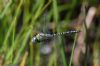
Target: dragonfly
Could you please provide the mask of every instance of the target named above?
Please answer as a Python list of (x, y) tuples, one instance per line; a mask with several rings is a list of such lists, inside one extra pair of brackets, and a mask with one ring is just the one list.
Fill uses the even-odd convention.
[[(35, 44), (36, 43), (42, 42), (46, 42), (48, 40), (54, 38), (52, 37), (60, 36), (68, 34), (77, 33), (81, 31), (79, 30), (71, 30), (67, 31), (58, 33), (49, 34), (51, 33), (39, 33), (37, 35), (33, 36), (31, 41), (33, 41), (31, 42)], [(43, 16), (44, 17), (45, 17), (46, 17), (46, 18), (44, 18), (44, 19), (42, 24), (44, 24), (44, 27), (43, 32), (45, 31), (47, 27), (46, 25), (47, 24), (43, 22), (46, 22), (46, 19), (47, 18), (46, 16), (47, 11)]]
[(46, 42), (48, 40), (53, 38), (53, 37), (65, 35), (68, 34), (77, 33), (81, 32), (78, 30), (69, 30), (71, 31), (66, 31), (64, 32), (51, 34), (47, 33), (46, 34), (44, 33), (39, 33), (35, 36), (32, 38), (32, 43), (33, 43)]
[[(55, 42), (56, 40), (55, 39), (57, 39), (58, 38), (58, 36), (69, 35), (69, 34), (75, 34), (75, 33), (79, 33), (80, 32), (80, 30), (76, 30), (75, 28), (74, 30), (68, 30), (68, 31), (64, 31), (64, 32), (57, 32), (57, 33), (53, 33), (52, 28), (48, 27), (48, 22), (47, 23), (43, 23), (46, 22), (45, 20), (47, 20), (45, 19), (43, 20), (43, 22), (41, 21), (42, 24), (42, 29), (41, 26), (37, 28), (40, 28), (40, 29), (38, 29), (39, 31), (38, 31), (39, 33), (36, 34), (36, 35), (31, 38), (31, 42), (32, 42), (32, 44), (34, 44), (35, 45), (39, 43), (40, 46), (40, 52), (41, 52), (41, 54), (49, 54), (52, 51), (53, 43), (52, 42)], [(50, 31), (49, 29), (51, 29)], [(53, 39), (55, 40), (53, 41)], [(45, 17), (45, 15), (44, 16)], [(49, 24), (51, 26), (51, 25)], [(54, 38), (56, 38), (54, 39)], [(46, 18), (47, 18), (47, 17)], [(49, 29), (48, 29), (49, 28)], [(52, 43), (52, 44), (51, 43)]]

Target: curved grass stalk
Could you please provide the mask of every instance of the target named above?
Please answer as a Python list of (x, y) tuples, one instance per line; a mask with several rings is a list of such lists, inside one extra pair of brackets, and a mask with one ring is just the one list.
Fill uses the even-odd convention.
[(17, 63), (21, 53), (25, 47), (26, 44), (29, 36), (32, 31), (32, 28), (26, 32), (24, 36), (25, 36), (24, 40), (23, 41), (20, 49), (19, 49), (15, 59), (14, 60), (13, 64), (16, 64)]
[(71, 66), (72, 62), (72, 60), (73, 56), (76, 43), (77, 38), (77, 34), (76, 33), (75, 37), (72, 49), (71, 55), (70, 59), (69, 66)]
[(23, 0), (21, 0), (16, 12), (16, 15), (15, 13), (14, 19), (13, 19), (11, 24), (5, 37), (4, 42), (2, 47), (1, 52), (6, 49), (4, 48), (6, 47), (7, 49), (6, 45), (7, 47), (7, 41), (13, 28), (14, 28), (16, 24), (17, 18), (20, 12), (20, 9), (23, 3)]
[(6, 6), (3, 11), (0, 15), (0, 19), (2, 19), (7, 11), (8, 11), (10, 6), (12, 2), (12, 0), (9, 0), (8, 4)]

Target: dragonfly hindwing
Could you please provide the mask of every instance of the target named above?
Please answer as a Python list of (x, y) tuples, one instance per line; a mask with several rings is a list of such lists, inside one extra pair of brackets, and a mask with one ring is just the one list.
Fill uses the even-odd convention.
[(58, 33), (54, 34), (56, 33), (52, 34), (50, 34), (40, 33), (35, 36), (32, 38), (32, 42), (35, 43), (45, 41), (49, 39), (51, 39), (56, 36), (65, 35), (66, 34), (77, 33), (81, 31), (72, 30), (70, 31)]

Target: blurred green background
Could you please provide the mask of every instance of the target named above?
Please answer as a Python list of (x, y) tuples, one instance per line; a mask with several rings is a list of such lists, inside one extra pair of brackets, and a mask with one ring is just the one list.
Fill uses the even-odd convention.
[[(98, 0), (0, 0), (0, 66), (100, 66), (100, 62), (99, 64), (100, 58), (100, 1)], [(49, 41), (37, 43), (35, 44), (31, 41), (33, 36), (41, 32), (48, 33), (52, 33), (50, 34), (57, 33), (65, 31), (69, 31), (67, 30), (81, 30), (81, 33), (64, 35), (65, 36), (60, 36), (53, 38)], [(95, 15), (91, 16), (91, 12), (89, 15), (90, 15), (90, 18), (88, 19), (88, 15), (89, 9), (92, 13), (92, 10), (95, 10)], [(88, 25), (89, 21), (86, 21), (87, 18), (90, 22)], [(93, 7), (93, 8), (91, 11), (90, 8)], [(81, 48), (86, 48), (84, 49), (79, 49)], [(83, 39), (83, 43), (82, 41)]]

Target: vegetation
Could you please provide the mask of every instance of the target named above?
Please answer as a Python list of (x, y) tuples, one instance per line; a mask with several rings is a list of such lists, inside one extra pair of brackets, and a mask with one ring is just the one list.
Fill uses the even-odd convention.
[[(12, 66), (17, 66), (15, 65), (22, 66), (73, 66), (71, 65), (76, 66), (100, 66), (99, 59), (100, 61), (100, 40), (99, 42), (100, 36), (100, 23), (99, 17), (100, 19), (100, 12), (99, 14), (100, 8), (99, 0), (53, 0), (0, 0), (0, 66), (7, 66), (5, 65)], [(50, 34), (57, 33), (67, 31), (69, 30), (75, 30), (80, 31), (79, 33), (75, 34), (72, 33), (67, 35), (59, 36), (53, 38), (49, 41), (42, 42), (34, 44), (32, 41), (33, 36), (34, 36), (37, 34), (42, 32), (47, 33), (52, 33)]]

